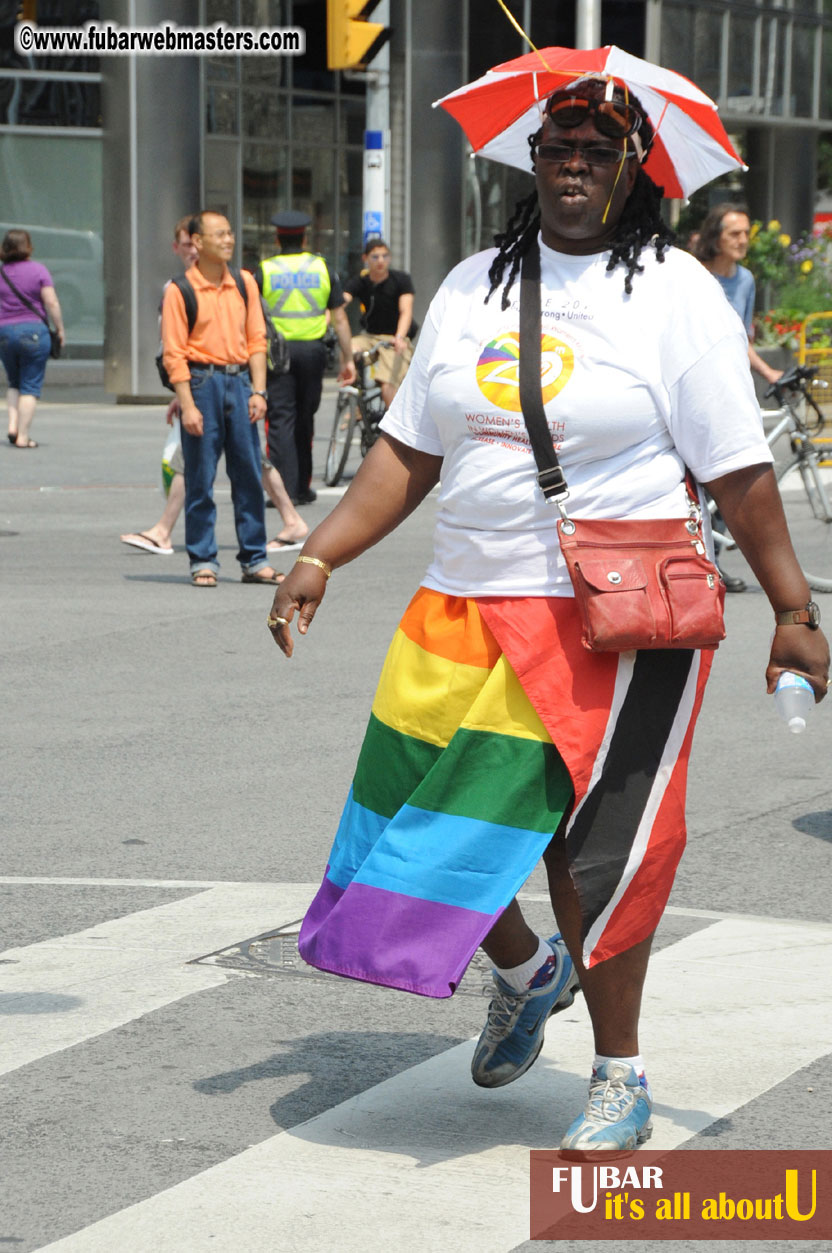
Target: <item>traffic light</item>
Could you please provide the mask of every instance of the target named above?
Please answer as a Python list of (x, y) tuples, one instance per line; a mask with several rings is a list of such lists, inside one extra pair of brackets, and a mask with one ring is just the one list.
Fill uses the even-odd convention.
[(386, 37), (387, 31), (383, 25), (366, 20), (361, 14), (373, 7), (373, 0), (327, 0), (327, 64), (329, 69), (342, 69), (357, 66), (369, 59), (366, 55), (372, 46), (382, 35)]

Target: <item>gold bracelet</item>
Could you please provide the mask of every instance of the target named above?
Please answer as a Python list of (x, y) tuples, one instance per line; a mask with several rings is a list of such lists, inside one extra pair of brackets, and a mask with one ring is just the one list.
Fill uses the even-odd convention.
[(328, 580), (332, 573), (332, 567), (322, 560), (311, 556), (301, 555), (296, 558), (296, 564), (301, 563), (307, 563), (319, 567), (324, 573)]

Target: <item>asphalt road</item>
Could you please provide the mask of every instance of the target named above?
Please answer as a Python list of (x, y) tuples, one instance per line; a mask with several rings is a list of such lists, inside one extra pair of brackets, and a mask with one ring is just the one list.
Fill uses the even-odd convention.
[[(287, 949), (259, 965), (238, 948), (250, 938), (297, 922), (323, 870), (389, 638), (426, 565), (430, 549), (431, 501), (384, 543), (332, 579), (320, 616), (287, 663), (264, 625), (271, 593), (239, 582), (228, 482), (218, 481), (221, 576), (213, 592), (191, 587), (179, 523), (174, 557), (147, 556), (119, 544), (119, 532), (148, 527), (162, 510), (159, 464), (164, 435), (161, 407), (120, 407), (77, 389), (46, 394), (32, 430), (41, 447), (25, 454), (0, 445), (3, 862), (0, 880), (0, 1117), (2, 1128), (1, 1249), (233, 1251), (346, 1249), (525, 1250), (525, 1148), (555, 1146), (573, 1113), (548, 1067), (549, 1049), (591, 1060), (583, 1005), (551, 1025), (531, 1104), (483, 1105), (464, 1084), (469, 1041), (481, 1028), (485, 1004), (473, 994), (438, 1003), (302, 972)], [(748, 593), (727, 598), (729, 637), (719, 651), (697, 734), (689, 792), (689, 844), (659, 936), (654, 998), (645, 1017), (654, 1090), (681, 1085), (665, 1143), (706, 1148), (827, 1148), (832, 1117), (828, 956), (832, 799), (829, 708), (815, 710), (805, 736), (790, 736), (777, 720), (762, 679), (772, 621), (754, 580)], [(532, 924), (553, 930), (539, 871), (525, 889)], [(431, 1092), (444, 1094), (430, 1129), (407, 1121)], [(294, 1182), (275, 1216), (266, 1203), (279, 1179)], [(322, 408), (315, 466), (322, 467), (331, 400)], [(312, 524), (334, 505), (337, 489), (303, 511)], [(417, 1197), (421, 1237), (411, 1236), (405, 1193)], [(514, 1155), (491, 1181), (488, 1164), (507, 1144)], [(344, 1135), (362, 1139), (358, 1157), (345, 1156)], [(688, 992), (680, 971), (703, 970)], [(444, 1180), (448, 1159), (468, 1173)], [(396, 1124), (390, 1143), (377, 1129)]]

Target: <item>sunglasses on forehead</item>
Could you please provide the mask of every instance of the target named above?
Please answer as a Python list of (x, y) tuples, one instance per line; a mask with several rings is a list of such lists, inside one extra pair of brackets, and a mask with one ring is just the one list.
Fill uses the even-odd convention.
[(599, 133), (609, 138), (625, 138), (635, 133), (645, 120), (642, 113), (631, 103), (611, 98), (600, 98), (578, 91), (565, 90), (554, 93), (547, 102), (545, 111), (556, 127), (567, 130), (576, 128), (590, 118)]

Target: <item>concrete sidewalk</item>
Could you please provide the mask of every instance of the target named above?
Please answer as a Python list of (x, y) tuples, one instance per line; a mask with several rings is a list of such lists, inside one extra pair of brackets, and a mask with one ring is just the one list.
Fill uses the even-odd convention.
[[(0, 606), (0, 659), (4, 672), (3, 776), (15, 782), (4, 799), (6, 873), (77, 873), (80, 865), (93, 874), (158, 873), (160, 853), (169, 873), (190, 872), (219, 851), (223, 878), (275, 877), (271, 857), (255, 872), (262, 850), (249, 840), (240, 848), (241, 790), (247, 830), (267, 830), (274, 820), (274, 786), (295, 798), (294, 830), (332, 831), (334, 797), (346, 795), (353, 762), (349, 753), (328, 768), (328, 788), (310, 788), (308, 761), (335, 758), (346, 730), (313, 718), (313, 706), (328, 703), (335, 675), (343, 683), (343, 641), (350, 639), (349, 705), (354, 709), (353, 733), (359, 736), (387, 643), (428, 562), (433, 511), (429, 503), (385, 545), (357, 564), (348, 579), (333, 580), (322, 619), (288, 664), (264, 625), (273, 589), (241, 584), (228, 479), (221, 470), (216, 489), (220, 577), (211, 595), (191, 585), (181, 519), (173, 533), (174, 555), (151, 555), (119, 543), (119, 534), (152, 526), (162, 512), (161, 457), (166, 427), (163, 406), (120, 406), (94, 392), (83, 403), (74, 388), (71, 402), (54, 393), (39, 406), (32, 429), (40, 447), (25, 452), (0, 443), (0, 562), (4, 578)], [(282, 857), (282, 877), (311, 879), (306, 848), (289, 839)], [(316, 482), (318, 501), (300, 511), (311, 528), (327, 515), (343, 492)], [(129, 843), (136, 836), (157, 846), (148, 861)], [(277, 511), (266, 511), (268, 537), (281, 530)], [(321, 470), (326, 435), (316, 440), (315, 466)], [(290, 757), (278, 746), (288, 738), (294, 747)], [(328, 429), (325, 398), (320, 426)], [(291, 552), (277, 566), (290, 569)]]

